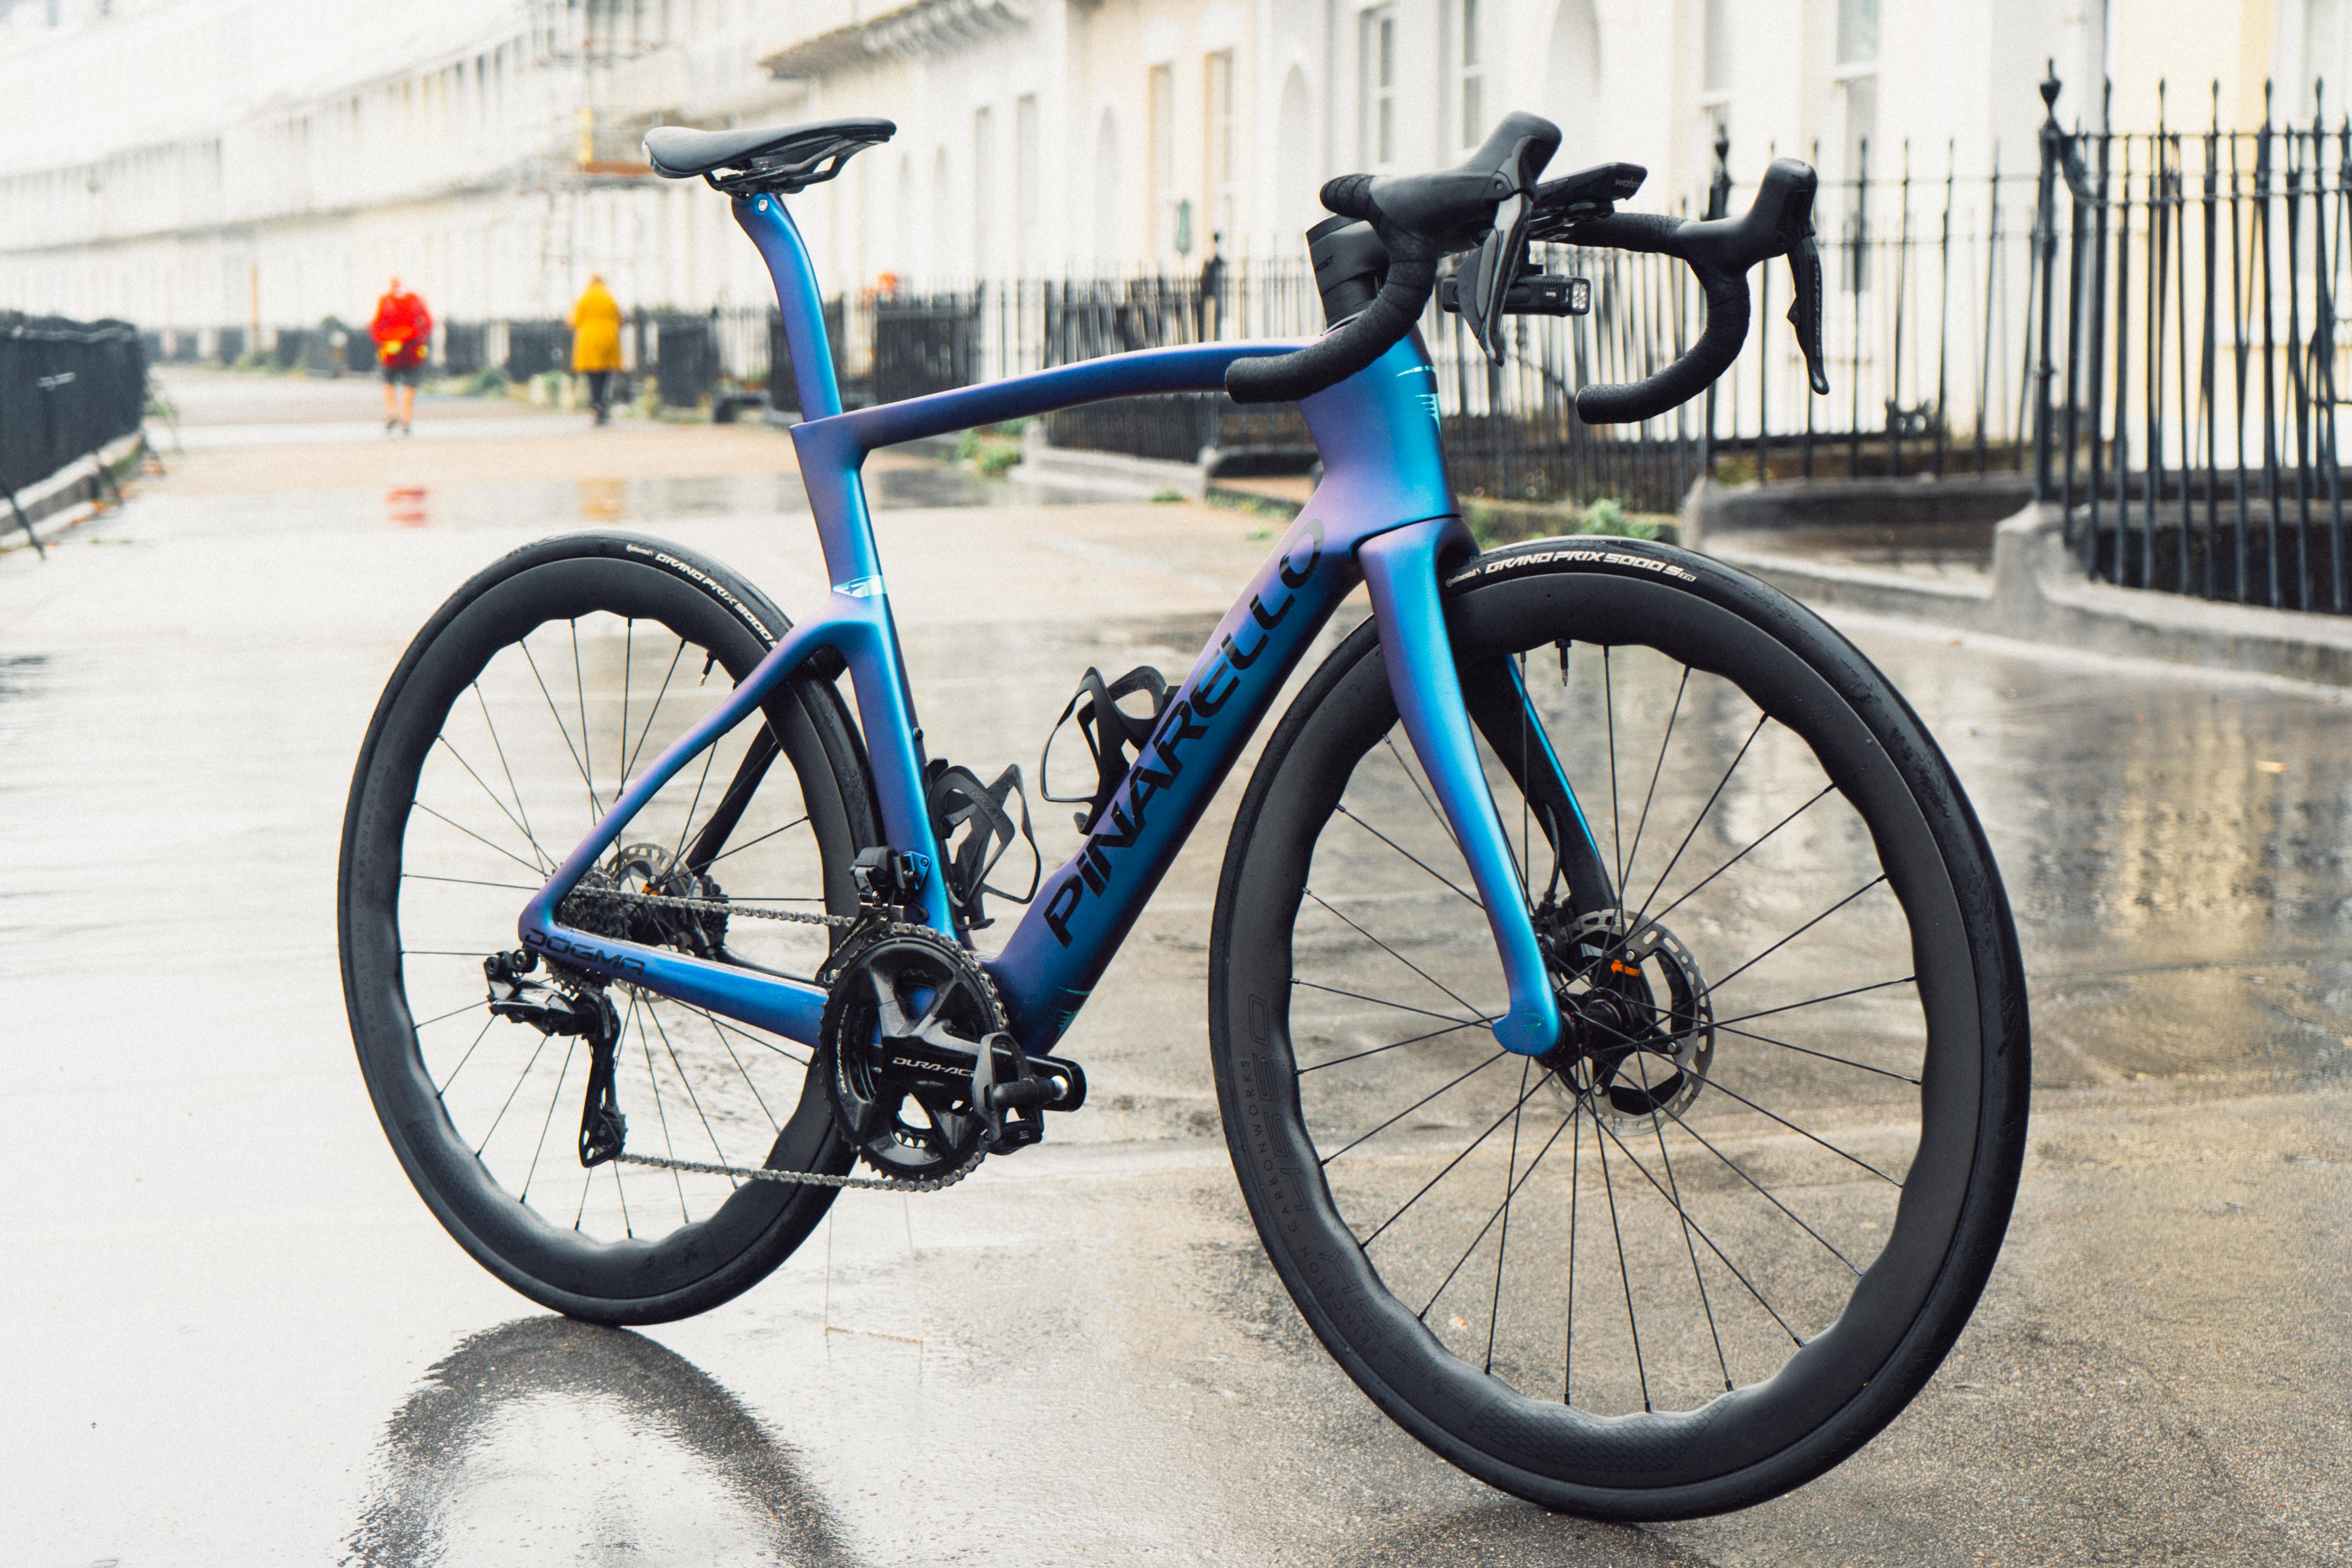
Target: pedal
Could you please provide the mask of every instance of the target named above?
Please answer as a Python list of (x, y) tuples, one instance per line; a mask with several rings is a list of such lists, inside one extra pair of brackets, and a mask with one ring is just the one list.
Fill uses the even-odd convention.
[(1041, 1111), (1072, 1111), (1083, 1105), (1087, 1091), (1084, 1072), (1076, 1062), (1057, 1058), (1026, 1056), (1008, 1034), (990, 1035), (974, 1058), (972, 1102), (988, 1125), (983, 1145), (992, 1152), (1008, 1152), (1043, 1141), (1044, 1128)]

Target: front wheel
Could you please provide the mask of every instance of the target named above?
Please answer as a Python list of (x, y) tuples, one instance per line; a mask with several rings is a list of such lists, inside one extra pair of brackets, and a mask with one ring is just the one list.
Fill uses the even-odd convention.
[(1502, 1051), (1486, 1028), (1507, 1002), (1483, 908), (1400, 725), (1370, 623), (1348, 638), (1309, 681), (1277, 730), (1240, 809), (1223, 873), (1211, 952), (1211, 1034), (1221, 1109), (1240, 1184), (1276, 1268), (1309, 1325), (1354, 1381), (1411, 1434), (1466, 1471), (1544, 1506), (1599, 1518), (1661, 1521), (1746, 1507), (1811, 1479), (1852, 1453), (1905, 1407), (1954, 1342), (1993, 1264), (2011, 1205), (2025, 1136), (2029, 1037), (2021, 962), (1997, 868), (1957, 780), (1916, 716), (1862, 654), (1807, 610), (1750, 578), (1681, 551), (1616, 541), (1541, 542), (1482, 557), (1448, 581), (1448, 623), (1483, 757), (1561, 1005), (1564, 1039), (1538, 1059)]

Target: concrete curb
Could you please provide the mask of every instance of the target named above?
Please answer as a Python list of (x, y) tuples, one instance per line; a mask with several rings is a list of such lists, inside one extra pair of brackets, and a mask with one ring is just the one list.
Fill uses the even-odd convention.
[(1205, 465), (1130, 457), (1126, 455), (1053, 447), (1045, 440), (1043, 421), (1031, 424), (1024, 432), (1023, 457), (1015, 474), (1027, 482), (1073, 487), (1147, 500), (1173, 489), (1192, 500), (1204, 500), (1209, 479)]
[(31, 548), (16, 511), (32, 523), (34, 535), (45, 545), (59, 535), (96, 514), (103, 489), (97, 473), (101, 463), (117, 480), (135, 471), (147, 445), (143, 427), (108, 443), (98, 453), (82, 457), (46, 479), (16, 492), (16, 510), (11, 510), (0, 496), (0, 552)]
[(2063, 541), (2062, 513), (2053, 506), (2030, 504), (1997, 525), (1992, 572), (1983, 586), (1924, 580), (1899, 573), (1744, 547), (1738, 533), (1715, 531), (1706, 552), (1815, 605), (1913, 617), (1955, 627), (2098, 653), (2352, 687), (2352, 619), (2227, 604), (2089, 582)]

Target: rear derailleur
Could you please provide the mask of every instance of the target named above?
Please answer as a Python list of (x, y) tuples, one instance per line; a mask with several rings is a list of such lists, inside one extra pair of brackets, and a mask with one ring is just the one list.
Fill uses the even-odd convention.
[(546, 1036), (580, 1037), (591, 1049), (590, 1072), (579, 1137), (579, 1156), (583, 1168), (612, 1161), (624, 1148), (626, 1121), (618, 1108), (614, 1072), (621, 1025), (617, 1011), (601, 987), (571, 981), (551, 967), (553, 984), (525, 979), (538, 965), (538, 955), (527, 950), (492, 954), (483, 962), (489, 990), (488, 1010), (494, 1017), (531, 1026)]

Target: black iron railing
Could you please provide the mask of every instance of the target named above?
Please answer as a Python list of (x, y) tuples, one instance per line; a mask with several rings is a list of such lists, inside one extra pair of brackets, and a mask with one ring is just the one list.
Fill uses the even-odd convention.
[(2204, 130), (2063, 132), (2057, 122), (2057, 80), (2045, 81), (2041, 278), (2037, 343), (2037, 494), (2063, 510), (2066, 536), (2089, 575), (2105, 582), (2252, 605), (2341, 614), (2352, 612), (2352, 563), (2347, 561), (2345, 483), (2338, 449), (2339, 388), (2352, 382), (2352, 339), (2339, 315), (2352, 255), (2352, 126), (2315, 112), (2307, 123), (2225, 132), (2215, 116)]

